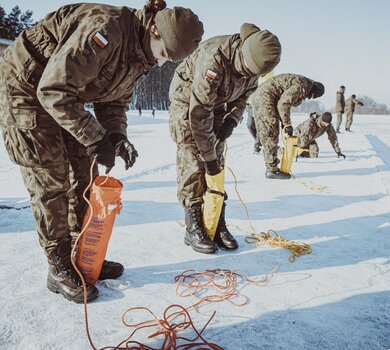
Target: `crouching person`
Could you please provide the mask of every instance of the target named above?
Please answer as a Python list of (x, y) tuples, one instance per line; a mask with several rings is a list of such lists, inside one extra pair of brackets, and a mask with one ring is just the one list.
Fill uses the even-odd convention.
[(341, 151), (338, 142), (338, 140), (335, 129), (331, 123), (332, 121), (332, 113), (326, 112), (321, 115), (315, 113), (311, 113), (309, 118), (297, 126), (294, 130), (295, 135), (298, 137), (299, 152), (299, 156), (303, 157), (312, 158), (318, 158), (319, 148), (317, 143), (315, 140), (321, 136), (326, 132), (328, 136), (328, 138), (338, 157), (343, 157), (345, 160), (345, 155)]
[(223, 153), (225, 142), (242, 118), (248, 97), (256, 88), (259, 76), (268, 73), (280, 62), (281, 47), (278, 38), (266, 30), (261, 30), (252, 24), (243, 24), (239, 34), (214, 37), (200, 44), (198, 49), (177, 67), (170, 88), (170, 135), (177, 145), (177, 168), (178, 198), (185, 211), (186, 230), (185, 235), (185, 243), (200, 253), (215, 253), (219, 247), (223, 249), (238, 249), (238, 244), (226, 227), (225, 216), (225, 202), (223, 206), (214, 240), (210, 239), (205, 231), (202, 219), (203, 197), (206, 191), (205, 173), (213, 175), (220, 173), (224, 164)]

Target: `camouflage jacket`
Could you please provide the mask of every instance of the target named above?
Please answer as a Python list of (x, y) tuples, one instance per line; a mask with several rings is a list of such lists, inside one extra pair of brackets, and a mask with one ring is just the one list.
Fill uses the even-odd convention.
[[(150, 69), (153, 59), (145, 26), (148, 20), (143, 10), (135, 10), (128, 8), (97, 4), (75, 4), (62, 7), (55, 12), (48, 14), (42, 22), (22, 32), (13, 45), (6, 50), (0, 62), (0, 83), (7, 85), (7, 93), (11, 102), (8, 106), (5, 97), (0, 99), (3, 108), (9, 111), (8, 117), (0, 117), (0, 124), (27, 128), (32, 128), (39, 124), (39, 111), (47, 111), (59, 125), (68, 131), (81, 143), (87, 146), (100, 140), (106, 131), (126, 134), (127, 123), (125, 114), (133, 89), (138, 78)], [(93, 102), (96, 116), (84, 110), (84, 102)]]
[(238, 72), (234, 66), (234, 59), (241, 40), (239, 34), (229, 36), (218, 36), (202, 42), (199, 46), (190, 56), (177, 67), (170, 87), (171, 119), (175, 117), (174, 108), (180, 108), (184, 105), (188, 106), (187, 127), (191, 129), (192, 135), (205, 161), (211, 161), (217, 158), (215, 147), (215, 133), (220, 125), (221, 120), (216, 121), (217, 116), (233, 118), (238, 124), (241, 120), (246, 107), (246, 102), (249, 96), (256, 89), (258, 77), (248, 77)]
[(352, 95), (351, 97), (347, 99), (345, 105), (346, 103), (346, 111), (353, 112), (355, 111), (355, 107), (356, 105), (360, 105), (363, 106), (364, 104), (362, 102), (355, 98), (352, 98)]
[(301, 75), (287, 73), (283, 74), (277, 75), (269, 79), (259, 86), (251, 98), (254, 106), (263, 106), (272, 108), (276, 107), (280, 118), (284, 126), (291, 125), (291, 120), (290, 115), (292, 106), (299, 106), (305, 98), (307, 98), (314, 84), (314, 81)]
[(335, 109), (336, 113), (344, 113), (345, 105), (345, 100), (344, 93), (340, 91), (338, 91), (336, 95), (336, 107)]
[(341, 151), (338, 143), (338, 139), (334, 128), (332, 124), (329, 124), (326, 128), (320, 124), (320, 115), (317, 114), (316, 116), (311, 115), (309, 119), (306, 120), (300, 124), (295, 128), (294, 132), (299, 139), (299, 147), (307, 149), (310, 143), (321, 136), (326, 132), (328, 136), (328, 138), (336, 153)]

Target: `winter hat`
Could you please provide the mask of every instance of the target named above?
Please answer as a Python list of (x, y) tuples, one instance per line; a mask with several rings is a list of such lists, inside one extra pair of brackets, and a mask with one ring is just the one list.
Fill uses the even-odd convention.
[(174, 62), (182, 60), (193, 52), (198, 46), (202, 38), (204, 32), (202, 23), (194, 13), (189, 9), (181, 7), (175, 7), (171, 9), (166, 8), (157, 12), (155, 21), (157, 28), (168, 54)]
[(325, 91), (324, 85), (322, 83), (318, 82), (314, 82), (314, 84), (310, 92), (311, 92), (309, 97), (314, 99), (319, 97), (323, 95)]
[(267, 30), (261, 30), (253, 24), (244, 23), (241, 27), (240, 32), (240, 36), (243, 41), (241, 50), (245, 66), (253, 75), (263, 75), (273, 70), (274, 67), (280, 62), (281, 46), (277, 37)]
[(327, 123), (331, 123), (332, 119), (332, 114), (328, 112), (326, 112), (322, 114), (321, 118), (323, 122)]

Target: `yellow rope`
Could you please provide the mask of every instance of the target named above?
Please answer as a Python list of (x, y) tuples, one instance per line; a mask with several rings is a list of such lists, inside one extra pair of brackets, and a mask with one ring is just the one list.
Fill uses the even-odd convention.
[(251, 236), (246, 237), (245, 241), (250, 244), (256, 245), (257, 248), (263, 245), (268, 245), (272, 247), (278, 247), (290, 250), (292, 254), (289, 258), (289, 262), (293, 263), (297, 257), (304, 255), (311, 254), (312, 252), (311, 248), (308, 244), (294, 241), (290, 241), (281, 236), (279, 236), (277, 232), (273, 230), (268, 230), (268, 232), (262, 232), (259, 234), (251, 234)]
[[(239, 227), (235, 225), (228, 225), (235, 227), (242, 232), (251, 234), (244, 239), (247, 243), (256, 245), (257, 248), (263, 245), (268, 245), (272, 247), (279, 247), (284, 249), (288, 249), (292, 254), (289, 258), (289, 262), (293, 263), (297, 257), (304, 255), (311, 254), (312, 251), (310, 246), (305, 243), (290, 241), (279, 235), (274, 230), (270, 230), (266, 232), (257, 233), (251, 221), (248, 208), (241, 196), (238, 190), (238, 183), (237, 178), (231, 168), (227, 167), (231, 173), (234, 179), (235, 185), (235, 191), (239, 199), (245, 210), (249, 225), (252, 232), (248, 232), (244, 231)], [(225, 155), (226, 160), (227, 148), (227, 142), (226, 144)]]
[(313, 191), (318, 193), (322, 193), (326, 191), (327, 186), (317, 185), (312, 182), (308, 180), (304, 180), (296, 178), (295, 176), (291, 174), (292, 179), (293, 179), (297, 182), (303, 185), (307, 188)]

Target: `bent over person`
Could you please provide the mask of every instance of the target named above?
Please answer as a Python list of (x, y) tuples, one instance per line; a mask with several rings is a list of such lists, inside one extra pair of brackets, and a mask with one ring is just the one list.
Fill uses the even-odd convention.
[[(0, 62), (0, 103), (2, 111), (0, 118), (5, 145), (11, 160), (20, 166), (23, 179), (28, 190), (41, 246), (48, 258), (49, 268), (47, 283), (50, 290), (76, 302), (83, 302), (83, 288), (79, 277), (71, 264), (71, 237), (79, 235), (86, 206), (82, 194), (89, 182), (89, 171), (92, 161), (91, 155), (95, 156), (97, 163), (110, 168), (114, 166), (116, 155), (124, 158), (126, 170), (133, 165), (138, 155), (134, 147), (127, 138), (127, 121), (125, 113), (136, 81), (156, 64), (160, 65), (169, 60), (182, 60), (197, 47), (203, 33), (203, 25), (191, 10), (179, 7), (168, 10), (164, 1), (150, 1), (142, 10), (99, 4), (76, 4), (65, 6), (46, 16), (42, 22), (22, 32), (13, 45), (6, 50)], [(122, 264), (104, 261), (99, 279), (118, 278), (124, 271)], [(91, 301), (98, 296), (97, 287), (87, 284), (87, 300)], [(96, 117), (83, 109), (86, 102), (93, 102)]]
[(338, 142), (338, 140), (335, 129), (331, 123), (332, 121), (332, 113), (326, 112), (321, 115), (315, 113), (311, 113), (309, 118), (297, 126), (294, 130), (295, 135), (298, 137), (298, 145), (301, 150), (300, 156), (303, 157), (318, 158), (319, 148), (317, 143), (315, 140), (321, 136), (326, 132), (328, 136), (328, 138), (338, 157), (343, 157), (345, 160), (345, 155), (341, 151)]
[(202, 213), (203, 197), (206, 191), (205, 172), (211, 176), (220, 173), (224, 162), (222, 153), (225, 145), (225, 140), (232, 134), (233, 130), (242, 119), (248, 97), (256, 89), (258, 77), (270, 71), (280, 62), (281, 47), (278, 38), (267, 30), (261, 30), (253, 24), (243, 24), (239, 34), (214, 37), (200, 44), (198, 49), (177, 67), (170, 88), (170, 135), (177, 145), (177, 168), (178, 198), (185, 211), (186, 230), (185, 235), (185, 243), (200, 253), (214, 253), (219, 247), (225, 249), (236, 249), (239, 245), (226, 227), (225, 216), (225, 202), (223, 205), (214, 241), (208, 237), (202, 222)]
[(279, 160), (277, 156), (279, 136), (279, 125), (281, 121), (285, 134), (292, 137), (293, 131), (291, 124), (291, 107), (300, 105), (305, 98), (316, 98), (324, 95), (324, 86), (320, 83), (300, 75), (288, 73), (278, 75), (271, 78), (259, 86), (251, 97), (255, 122), (257, 131), (260, 136), (260, 140), (263, 147), (263, 151), (266, 168), (265, 177), (272, 179), (289, 179), (292, 175), (281, 172), (278, 166)]

